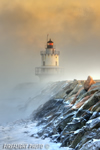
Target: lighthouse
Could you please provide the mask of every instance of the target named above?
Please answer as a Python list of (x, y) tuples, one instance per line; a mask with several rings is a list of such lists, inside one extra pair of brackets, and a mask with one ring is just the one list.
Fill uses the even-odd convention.
[(56, 51), (56, 49), (54, 47), (54, 43), (51, 39), (48, 41), (47, 42), (45, 51), (42, 51), (40, 52), (41, 56), (41, 67), (36, 67), (35, 70), (35, 75), (37, 75), (40, 79), (42, 81), (53, 81), (59, 79), (61, 77), (63, 70), (63, 68), (59, 67), (59, 59), (60, 51)]

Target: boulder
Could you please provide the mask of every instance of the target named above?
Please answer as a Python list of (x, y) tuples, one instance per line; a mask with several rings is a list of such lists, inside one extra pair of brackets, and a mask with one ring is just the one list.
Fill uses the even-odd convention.
[[(88, 92), (94, 89), (98, 89), (98, 86), (91, 86), (88, 90)], [(99, 88), (100, 88), (100, 87), (99, 86)]]
[(60, 146), (67, 146), (76, 150), (80, 150), (85, 143), (92, 139), (100, 139), (100, 112), (99, 114), (100, 108), (100, 83), (93, 84), (96, 82), (90, 77), (88, 77), (88, 78), (84, 85), (85, 88), (83, 88), (83, 83), (80, 82), (82, 81), (73, 80), (75, 81), (70, 81), (62, 87), (62, 85), (58, 86), (58, 90), (54, 96), (56, 97), (48, 101), (38, 109), (38, 110), (34, 112), (34, 120), (38, 121), (37, 125), (39, 126), (41, 125), (40, 129), (37, 134), (36, 137), (40, 137), (44, 139), (48, 137), (50, 137), (51, 138), (53, 142), (59, 142), (63, 144)]
[(73, 90), (76, 86), (78, 83), (78, 81), (76, 80), (72, 81), (70, 81), (66, 86), (61, 89), (58, 93), (53, 96), (54, 99), (62, 99), (66, 97), (66, 95), (68, 95), (72, 90), (73, 92)]
[(91, 112), (88, 110), (78, 109), (78, 110), (75, 115), (74, 117), (77, 118), (83, 117), (83, 116), (91, 114), (92, 116), (92, 112)]
[(92, 107), (91, 111), (96, 111), (100, 106), (100, 101), (98, 102)]
[(91, 87), (96, 86), (100, 87), (100, 80), (98, 81), (96, 81), (96, 83), (92, 85), (91, 86)]
[(74, 133), (70, 133), (66, 135), (61, 137), (61, 144), (62, 142), (61, 147), (66, 147), (66, 150), (67, 150), (67, 146), (68, 148), (74, 139), (76, 135)]
[(88, 90), (91, 86), (92, 85), (96, 83), (91, 76), (88, 76), (88, 77), (84, 84), (84, 88), (87, 92)]
[(87, 96), (80, 101), (80, 102), (75, 105), (76, 108), (80, 108), (84, 103), (85, 102), (93, 95), (89, 95), (91, 96)]
[(52, 140), (51, 141), (53, 142), (57, 142), (55, 143), (60, 142), (60, 134), (56, 134), (51, 136)]
[(76, 97), (78, 92), (80, 89), (83, 89), (83, 85), (80, 83), (78, 83), (72, 91), (73, 92), (70, 92), (68, 96), (70, 96), (76, 94)]
[(74, 123), (73, 121), (67, 124), (67, 125), (64, 129), (61, 134), (64, 135), (71, 133), (72, 133), (76, 130), (80, 129), (84, 124), (86, 122), (81, 121), (80, 123), (80, 119), (79, 121), (77, 121)]
[[(100, 128), (96, 129), (88, 130), (87, 128), (83, 127), (84, 129), (84, 133), (81, 140), (77, 145), (75, 148), (76, 150), (80, 150), (83, 146), (84, 145), (86, 145), (84, 144), (91, 140), (94, 139), (100, 139), (100, 133), (99, 135), (100, 131)], [(83, 150), (88, 150), (87, 146), (86, 149)], [(95, 147), (94, 150), (96, 150)]]
[(88, 109), (92, 106), (96, 104), (100, 99), (100, 92), (97, 92), (91, 96), (80, 108), (81, 109)]
[(97, 92), (98, 90), (99, 92), (98, 86), (97, 88), (91, 89), (91, 90), (86, 92), (81, 95), (76, 103), (77, 103), (83, 99), (84, 97), (89, 96)]
[(84, 144), (80, 150), (90, 150), (88, 149), (93, 150), (99, 150), (100, 148), (100, 139), (92, 139), (90, 140)]
[(97, 88), (91, 89), (91, 90), (84, 93), (76, 100), (75, 104), (76, 104), (82, 101), (85, 97), (90, 96), (90, 99), (92, 95), (99, 92), (100, 91), (98, 87)]
[(100, 107), (95, 110), (98, 112), (100, 112)]
[(71, 113), (65, 116), (61, 122), (59, 123), (57, 128), (61, 130), (62, 132), (63, 130), (69, 122), (71, 122), (73, 118), (74, 114), (74, 113), (75, 112)]
[(84, 90), (84, 89), (80, 91), (79, 95), (76, 97), (75, 95), (75, 97), (71, 103), (72, 104), (76, 104), (80, 102), (86, 97), (89, 98), (87, 96), (91, 97), (93, 94), (100, 90), (99, 87), (95, 87), (97, 88), (92, 88), (92, 89), (86, 92), (86, 90)]
[(81, 131), (80, 129), (80, 131), (74, 139), (71, 144), (70, 148), (75, 148), (80, 141), (81, 141), (83, 136), (84, 136), (85, 132), (83, 128)]
[(76, 96), (75, 97), (71, 103), (72, 104), (76, 104), (74, 103), (78, 100)]
[(97, 118), (90, 120), (86, 123), (86, 124), (89, 129), (90, 130), (94, 128), (99, 128), (100, 126), (100, 117), (97, 117)]
[(78, 92), (76, 94), (72, 102), (71, 103), (71, 104), (75, 104), (78, 99), (83, 95), (86, 93), (86, 89), (85, 91), (83, 87), (81, 88), (80, 88)]
[(80, 96), (86, 92), (82, 86), (77, 93), (76, 96), (76, 97), (80, 98), (78, 97)]
[(69, 97), (66, 96), (64, 100), (64, 102), (66, 102), (71, 103), (76, 97), (75, 93), (74, 95), (73, 95)]
[(100, 116), (100, 112), (93, 112), (92, 116), (91, 116), (90, 120), (96, 118)]
[(41, 121), (41, 118), (42, 120), (45, 116), (46, 118), (49, 117), (57, 112), (58, 112), (60, 106), (63, 108), (61, 109), (60, 109), (62, 112), (64, 106), (63, 101), (62, 99), (52, 99), (48, 101), (39, 109), (38, 109), (32, 113), (33, 115), (32, 121), (33, 120), (37, 120)]

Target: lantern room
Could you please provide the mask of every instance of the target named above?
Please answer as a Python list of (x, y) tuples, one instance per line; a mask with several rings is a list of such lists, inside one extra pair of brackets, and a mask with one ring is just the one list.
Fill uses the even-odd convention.
[(47, 43), (47, 48), (53, 48), (53, 41), (51, 41), (51, 38)]

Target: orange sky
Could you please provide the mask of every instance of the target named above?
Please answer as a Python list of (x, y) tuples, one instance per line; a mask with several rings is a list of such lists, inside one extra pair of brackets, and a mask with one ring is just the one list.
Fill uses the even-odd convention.
[(67, 71), (67, 75), (66, 78), (87, 78), (88, 73), (95, 78), (99, 78), (98, 69), (100, 65), (99, 57), (100, 55), (100, 23), (100, 1), (98, 0), (56, 0), (58, 1), (50, 0), (51, 1), (43, 0), (0, 0), (0, 54), (1, 52), (0, 59), (1, 78), (2, 82), (5, 80), (5, 82), (12, 78), (12, 82), (18, 82), (33, 81), (37, 79), (34, 75), (34, 70), (35, 66), (39, 66), (41, 61), (40, 60), (40, 56), (39, 52), (44, 49), (46, 42), (46, 36), (48, 33), (50, 38), (51, 37), (55, 44), (57, 49), (61, 51), (60, 62), (61, 66), (64, 66)]
[[(56, 1), (52, 0), (48, 1), (44, 0), (15, 0), (14, 1), (10, 0), (1, 0), (0, 3), (0, 18), (1, 30), (3, 30), (4, 38), (8, 38), (5, 35), (7, 32), (8, 36), (14, 37), (20, 37), (27, 42), (31, 42), (33, 43), (34, 38), (38, 38), (44, 35), (44, 36), (48, 33), (53, 34), (57, 34), (59, 33), (63, 35), (66, 31), (66, 37), (70, 43), (71, 41), (71, 37), (77, 39), (75, 40), (80, 41), (90, 37), (92, 35), (98, 35), (100, 30), (99, 25), (100, 27), (100, 11), (99, 7), (100, 5), (100, 1), (96, 0), (95, 0), (95, 4), (93, 0), (86, 0), (88, 1), (82, 0), (69, 0), (71, 1), (65, 0), (58, 0)], [(88, 30), (89, 36), (88, 34), (89, 37), (86, 36)]]

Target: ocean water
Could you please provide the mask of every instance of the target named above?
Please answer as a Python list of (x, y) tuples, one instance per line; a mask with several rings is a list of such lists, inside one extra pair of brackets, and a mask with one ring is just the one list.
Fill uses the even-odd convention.
[[(31, 137), (31, 135), (36, 133), (41, 127), (36, 127), (36, 122), (27, 121), (23, 120), (19, 120), (19, 121), (14, 122), (4, 126), (0, 126), (0, 150), (5, 149), (11, 150), (11, 149), (13, 150), (18, 149), (16, 150), (24, 149), (28, 150), (31, 149), (35, 149), (40, 150), (38, 149), (47, 150), (71, 150), (70, 148), (64, 147), (61, 148), (60, 145), (61, 145), (60, 143), (56, 143), (50, 142), (50, 139), (48, 138), (44, 139)], [(13, 146), (14, 144), (16, 147), (15, 149)], [(30, 146), (34, 146), (33, 148)], [(38, 145), (39, 147), (36, 146)], [(22, 146), (21, 148), (19, 147)], [(25, 146), (27, 147), (24, 147)]]
[[(26, 149), (40, 149), (40, 147), (36, 147), (38, 144), (38, 146), (42, 146), (41, 149), (44, 150), (48, 149), (49, 150), (69, 150), (69, 148), (60, 148), (61, 143), (56, 143), (50, 142), (50, 140), (51, 139), (47, 138), (44, 140), (40, 138), (37, 138), (31, 137), (31, 135), (36, 133), (42, 127), (36, 127), (36, 122), (31, 122), (31, 120), (27, 119), (32, 113), (32, 112), (51, 98), (60, 88), (65, 86), (66, 84), (66, 82), (57, 82), (55, 83), (42, 84), (38, 83), (28, 83), (20, 84), (13, 88), (8, 91), (6, 89), (0, 96), (0, 150), (5, 149), (13, 150)], [(21, 146), (22, 144), (22, 147), (18, 147), (16, 146)], [(29, 147), (31, 146), (36, 146), (34, 147)], [(15, 147), (12, 146), (15, 145)], [(27, 145), (26, 146), (26, 147), (23, 146)]]

